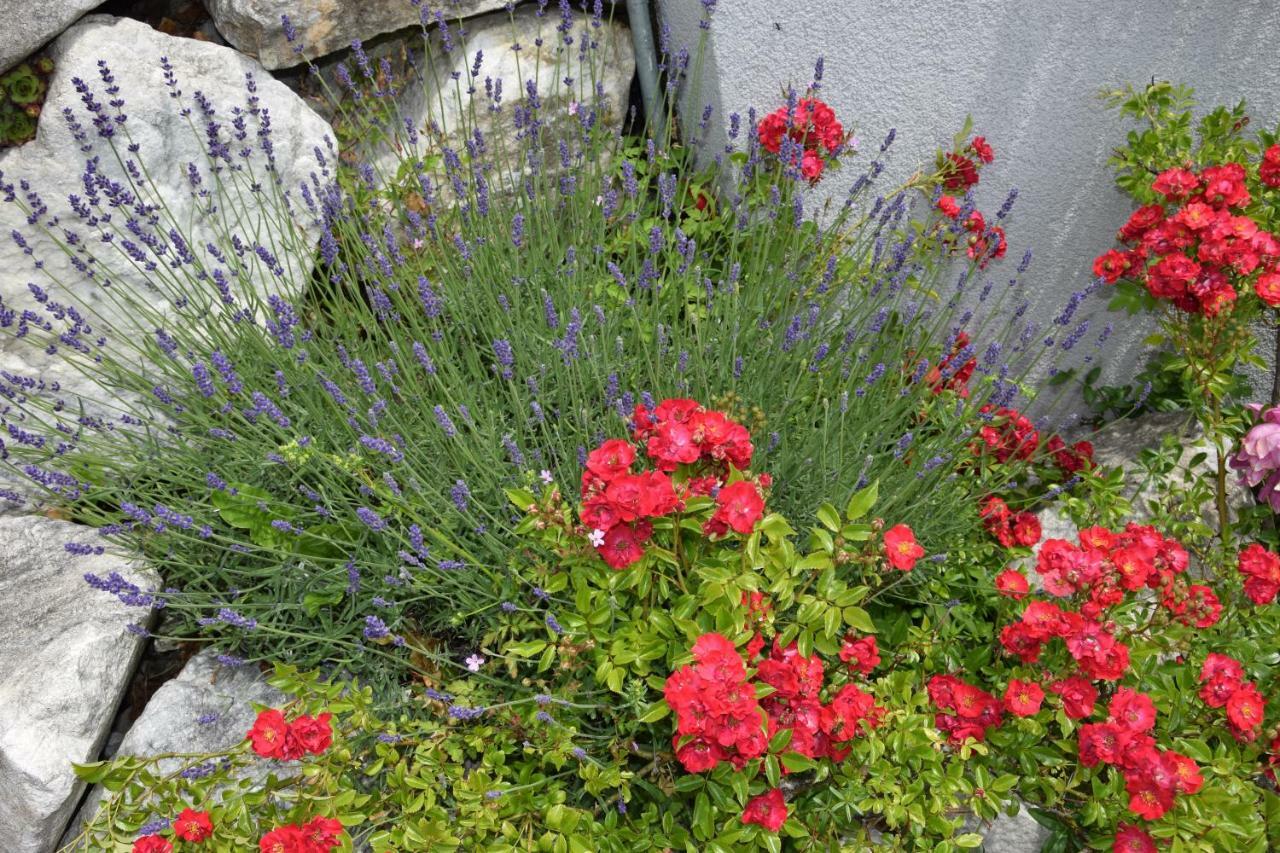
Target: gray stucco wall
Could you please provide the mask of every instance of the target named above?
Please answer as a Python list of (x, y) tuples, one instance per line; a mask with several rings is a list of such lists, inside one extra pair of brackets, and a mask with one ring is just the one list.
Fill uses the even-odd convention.
[[(1279, 3), (1272, 0), (870, 0), (719, 0), (707, 42), (701, 93), (694, 93), (688, 106), (698, 113), (704, 103), (714, 104), (719, 122), (731, 111), (775, 108), (787, 83), (803, 90), (818, 56), (826, 58), (822, 95), (860, 138), (864, 151), (872, 152), (891, 126), (899, 131), (887, 179), (905, 176), (952, 138), (968, 113), (996, 150), (997, 163), (985, 170), (977, 194), (979, 208), (994, 213), (1012, 186), (1021, 191), (1009, 230), (1009, 264), (1032, 247), (1036, 315), (1047, 324), (1070, 294), (1090, 282), (1092, 258), (1109, 246), (1133, 205), (1114, 187), (1106, 159), (1129, 127), (1098, 98), (1103, 89), (1160, 78), (1192, 85), (1205, 106), (1247, 99), (1254, 121), (1268, 127), (1280, 120)], [(1104, 376), (1121, 381), (1131, 376), (1151, 320), (1117, 315)], [(656, 0), (676, 44), (696, 41), (702, 0)], [(1264, 333), (1265, 351), (1274, 350)]]

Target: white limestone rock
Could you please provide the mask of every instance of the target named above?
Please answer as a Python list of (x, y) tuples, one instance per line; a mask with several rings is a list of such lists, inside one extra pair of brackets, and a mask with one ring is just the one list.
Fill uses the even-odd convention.
[(142, 638), (125, 630), (130, 624), (149, 624), (152, 612), (148, 607), (128, 606), (106, 592), (90, 589), (83, 576), (88, 572), (106, 578), (113, 572), (145, 592), (158, 586), (156, 575), (109, 554), (82, 556), (70, 554), (64, 547), (69, 542), (96, 547), (103, 541), (88, 527), (36, 516), (0, 517), (0, 600), (5, 604), (0, 623), (0, 767), (0, 837), (6, 850), (41, 853), (53, 850), (84, 789), (71, 765), (96, 760), (143, 647)]
[[(448, 23), (504, 8), (508, 0), (451, 0), (414, 5), (407, 0), (207, 0), (206, 5), (220, 34), (241, 51), (255, 57), (268, 69), (281, 69), (348, 48), (354, 40), (364, 40), (419, 24), (422, 8), (430, 7), (430, 16), (439, 11)], [(296, 33), (292, 44), (285, 33), (282, 18), (286, 14)]]
[(82, 15), (100, 4), (102, 0), (51, 0), (47, 2), (34, 3), (27, 0), (0, 0), (0, 18), (4, 27), (3, 36), (0, 40), (0, 74), (32, 54), (55, 37)]

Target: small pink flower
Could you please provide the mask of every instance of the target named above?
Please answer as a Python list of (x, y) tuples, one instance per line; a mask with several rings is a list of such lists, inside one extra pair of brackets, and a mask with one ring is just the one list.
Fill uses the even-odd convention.
[(485, 658), (479, 654), (472, 654), (464, 660), (468, 670), (472, 672), (478, 672), (485, 662)]
[(599, 548), (603, 545), (605, 537), (605, 530), (595, 529), (590, 532), (588, 539), (592, 547)]

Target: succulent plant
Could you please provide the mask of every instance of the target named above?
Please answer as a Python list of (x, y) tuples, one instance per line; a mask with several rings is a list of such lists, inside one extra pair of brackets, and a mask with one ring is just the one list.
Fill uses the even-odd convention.
[(0, 78), (0, 88), (4, 89), (10, 100), (16, 104), (23, 105), (37, 102), (44, 94), (47, 87), (45, 83), (29, 64), (22, 64)]

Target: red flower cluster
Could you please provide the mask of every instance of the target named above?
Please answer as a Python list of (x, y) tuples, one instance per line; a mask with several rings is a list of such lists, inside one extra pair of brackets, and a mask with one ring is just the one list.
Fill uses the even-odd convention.
[(1127, 646), (1117, 640), (1108, 628), (1097, 622), (1087, 620), (1078, 613), (1063, 610), (1050, 603), (1036, 600), (1029, 603), (1024, 610), (1020, 621), (1003, 627), (1000, 636), (1000, 643), (1008, 653), (1015, 655), (1026, 664), (1039, 660), (1044, 644), (1054, 638), (1062, 639), (1068, 651), (1083, 673), (1090, 678), (1113, 681), (1121, 678), (1129, 664), (1129, 654)]
[(1243, 667), (1237, 660), (1222, 654), (1210, 653), (1202, 666), (1199, 678), (1202, 685), (1198, 695), (1209, 706), (1215, 708), (1225, 707), (1230, 731), (1237, 740), (1247, 742), (1253, 741), (1259, 733), (1265, 716), (1265, 700), (1254, 683), (1245, 680)]
[(170, 853), (173, 849), (172, 843), (167, 839), (159, 835), (146, 835), (140, 837), (135, 840), (131, 848), (132, 853)]
[(986, 530), (993, 535), (1003, 547), (1010, 548), (1015, 546), (1030, 547), (1038, 543), (1042, 534), (1042, 529), (1038, 518), (1032, 513), (1024, 511), (1013, 512), (1001, 498), (989, 495), (982, 503), (980, 513)]
[[(790, 161), (793, 166), (798, 165), (805, 178), (812, 182), (819, 180), (826, 165), (826, 157), (835, 157), (845, 140), (844, 128), (829, 105), (815, 98), (799, 99), (793, 111), (783, 106), (767, 116), (758, 124), (758, 137), (763, 148)], [(784, 152), (784, 140), (790, 141)]]
[[(980, 268), (985, 268), (991, 260), (998, 260), (1006, 255), (1008, 246), (1004, 229), (998, 225), (987, 225), (984, 215), (979, 210), (971, 210), (962, 222), (965, 234), (964, 243), (967, 257), (977, 262)], [(964, 211), (961, 205), (952, 195), (942, 195), (937, 202), (937, 208), (947, 219), (958, 220)], [(957, 176), (964, 176), (968, 172), (962, 167), (957, 167)], [(977, 183), (977, 173), (975, 168), (972, 172), (973, 182)], [(959, 229), (952, 229), (953, 233)]]
[[(1255, 292), (1269, 305), (1280, 305), (1280, 240), (1260, 228), (1254, 219), (1237, 211), (1251, 203), (1245, 167), (1238, 163), (1230, 162), (1205, 168), (1198, 174), (1186, 168), (1171, 168), (1157, 175), (1151, 188), (1164, 197), (1166, 204), (1152, 204), (1137, 209), (1118, 233), (1118, 240), (1131, 248), (1107, 251), (1094, 260), (1093, 272), (1111, 284), (1123, 277), (1139, 280), (1155, 298), (1168, 300), (1183, 311), (1213, 316), (1231, 308), (1238, 296), (1237, 286), (1244, 286), (1253, 275)], [(1264, 183), (1280, 176), (1280, 154), (1268, 152), (1258, 172)]]
[(332, 744), (331, 714), (323, 713), (316, 717), (303, 715), (288, 723), (279, 709), (268, 709), (260, 712), (246, 737), (251, 740), (253, 751), (261, 757), (285, 760), (296, 760), (307, 754), (320, 755)]
[(1072, 475), (1084, 470), (1088, 470), (1093, 467), (1094, 459), (1094, 449), (1091, 442), (1082, 440), (1068, 446), (1060, 436), (1052, 435), (1046, 443), (1046, 447), (1060, 471), (1067, 475)]
[(1155, 820), (1171, 809), (1176, 793), (1194, 794), (1202, 788), (1203, 778), (1196, 763), (1188, 757), (1170, 750), (1160, 749), (1151, 733), (1156, 723), (1156, 708), (1151, 698), (1143, 693), (1122, 687), (1117, 690), (1110, 703), (1107, 722), (1085, 724), (1080, 727), (1078, 744), (1081, 763), (1088, 768), (1101, 764), (1117, 766), (1124, 776), (1130, 811), (1146, 820)]
[(1078, 546), (1065, 540), (1051, 539), (1044, 543), (1037, 557), (1036, 571), (1042, 576), (1045, 590), (1052, 595), (1064, 597), (1083, 594), (1087, 599), (1080, 611), (1088, 619), (1096, 619), (1108, 608), (1121, 602), (1126, 593), (1148, 588), (1161, 592), (1163, 605), (1184, 623), (1206, 628), (1215, 623), (1220, 606), (1215, 595), (1207, 587), (1187, 584), (1183, 576), (1189, 560), (1186, 550), (1177, 542), (1164, 537), (1152, 527), (1130, 523), (1123, 532), (1113, 532), (1099, 527), (1087, 528), (1080, 533)]
[(971, 737), (978, 741), (984, 740), (987, 730), (1000, 724), (1002, 716), (1002, 702), (994, 696), (951, 675), (936, 675), (930, 679), (927, 688), (930, 699), (940, 710), (935, 716), (935, 725), (948, 736), (950, 742), (959, 745)]
[(924, 549), (916, 541), (913, 530), (905, 524), (898, 524), (885, 531), (883, 535), (883, 541), (886, 559), (890, 566), (901, 571), (911, 571), (917, 562), (925, 553)]
[(979, 164), (990, 164), (994, 159), (993, 149), (982, 136), (975, 136), (965, 148), (958, 152), (948, 152), (942, 155), (940, 165), (943, 185), (946, 189), (963, 193), (979, 182)]
[(1274, 603), (1280, 591), (1280, 557), (1255, 542), (1239, 553), (1238, 558), (1239, 571), (1244, 577), (1244, 592), (1258, 606)]
[(1034, 454), (1040, 443), (1039, 433), (1029, 419), (1015, 409), (1004, 407), (996, 408), (988, 404), (979, 410), (988, 422), (978, 430), (978, 441), (971, 448), (974, 455), (987, 454), (1002, 464), (1012, 458), (1027, 460)]
[[(785, 647), (775, 643), (768, 657), (760, 660), (752, 677), (734, 645), (720, 634), (706, 633), (693, 646), (694, 664), (677, 670), (665, 681), (664, 696), (678, 720), (673, 743), (677, 758), (689, 773), (704, 772), (727, 760), (738, 770), (767, 753), (769, 741), (783, 729), (792, 734), (787, 749), (814, 759), (844, 760), (850, 750), (841, 744), (878, 725), (884, 713), (872, 696), (851, 683), (843, 686), (824, 705), (821, 700), (825, 674), (823, 663), (816, 655), (802, 656), (794, 643)], [(743, 822), (759, 824), (775, 832), (787, 815), (780, 791), (755, 798), (743, 816)], [(863, 659), (873, 667), (879, 658), (873, 643), (860, 649)], [(761, 700), (755, 699), (757, 683), (770, 685), (775, 691)]]
[(727, 759), (739, 770), (750, 760), (761, 756), (767, 751), (768, 743), (763, 730), (759, 704), (741, 656), (731, 642), (718, 633), (708, 633), (699, 638), (693, 646), (694, 664), (680, 668), (667, 679), (664, 688), (664, 697), (677, 716), (677, 734), (672, 738), (677, 758), (689, 773), (706, 772)]
[[(732, 469), (747, 469), (754, 450), (747, 429), (718, 411), (708, 410), (691, 399), (667, 399), (651, 413), (641, 406), (635, 410), (633, 438), (658, 469), (632, 473), (637, 457), (636, 445), (621, 439), (609, 439), (588, 454), (581, 484), (582, 507), (579, 515), (586, 526), (598, 532), (592, 542), (607, 564), (614, 569), (623, 569), (644, 557), (644, 544), (652, 534), (652, 520), (683, 508), (687, 497), (716, 494), (717, 510), (703, 528), (708, 535), (725, 535), (729, 531), (749, 535), (765, 509), (760, 487), (768, 488), (768, 475), (760, 476), (758, 483), (746, 480), (725, 484)], [(670, 474), (683, 466), (689, 477), (677, 485)]]
[(261, 853), (328, 853), (342, 844), (343, 827), (340, 821), (333, 818), (317, 817), (303, 825), (287, 824), (273, 829), (260, 839), (259, 846)]

